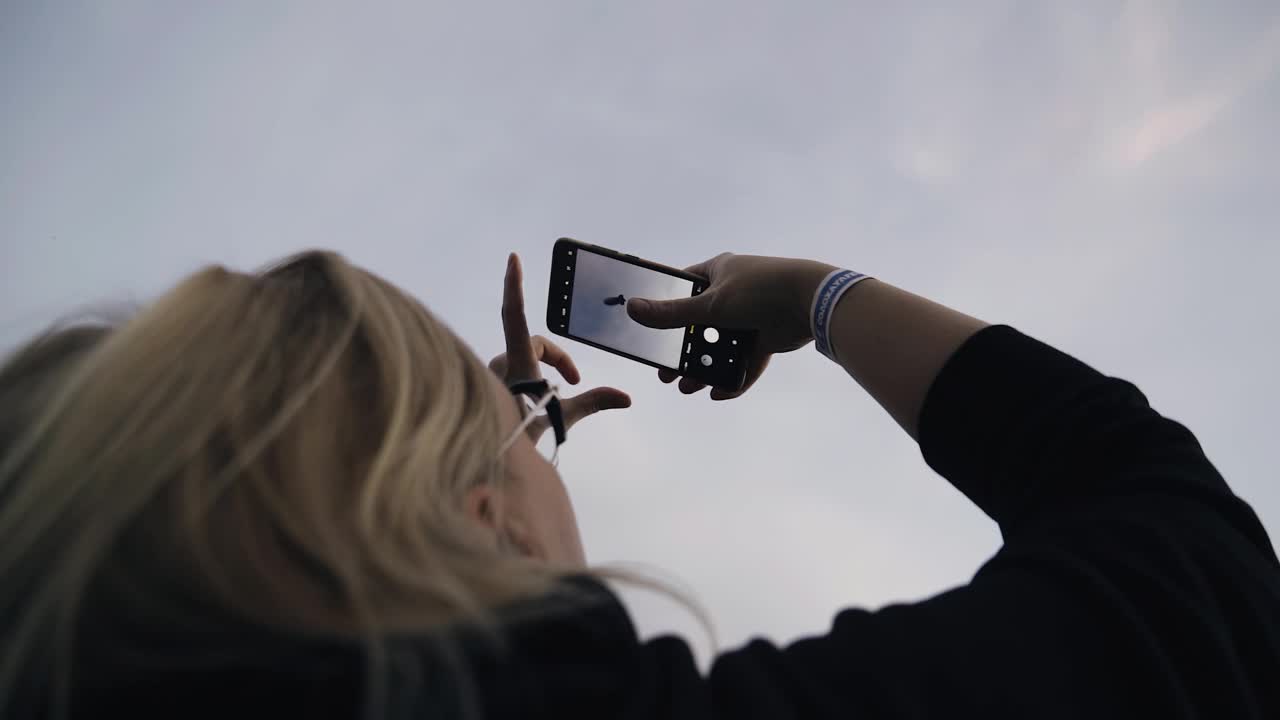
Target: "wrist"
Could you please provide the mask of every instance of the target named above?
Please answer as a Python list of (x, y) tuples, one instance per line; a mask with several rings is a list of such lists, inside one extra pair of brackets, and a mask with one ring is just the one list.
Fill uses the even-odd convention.
[(790, 324), (796, 329), (796, 333), (804, 337), (807, 341), (813, 339), (813, 325), (812, 321), (813, 303), (816, 294), (825, 280), (838, 267), (815, 261), (798, 260), (791, 274), (790, 286), (792, 297), (788, 304), (790, 310)]
[(872, 279), (865, 274), (846, 269), (837, 269), (830, 272), (821, 282), (814, 294), (811, 313), (812, 331), (816, 350), (829, 359), (837, 363), (841, 362), (835, 349), (832, 334), (832, 322), (838, 306), (848, 291), (863, 281)]

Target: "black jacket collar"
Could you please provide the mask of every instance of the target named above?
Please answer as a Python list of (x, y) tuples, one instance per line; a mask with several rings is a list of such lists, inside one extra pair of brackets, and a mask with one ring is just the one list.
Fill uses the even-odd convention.
[[(567, 579), (552, 594), (498, 610), (496, 628), (462, 625), (422, 636), (396, 636), (387, 640), (382, 674), (368, 664), (362, 647), (353, 643), (236, 641), (221, 649), (218, 661), (188, 662), (182, 647), (173, 648), (171, 662), (149, 665), (145, 671), (126, 669), (76, 677), (71, 711), (74, 717), (237, 717), (283, 711), (290, 717), (361, 717), (372, 702), (377, 717), (563, 717), (565, 707), (585, 715), (608, 716), (624, 701), (623, 685), (640, 649), (634, 625), (616, 596), (598, 580), (582, 576)], [(386, 677), (384, 686), (372, 681), (372, 677)]]

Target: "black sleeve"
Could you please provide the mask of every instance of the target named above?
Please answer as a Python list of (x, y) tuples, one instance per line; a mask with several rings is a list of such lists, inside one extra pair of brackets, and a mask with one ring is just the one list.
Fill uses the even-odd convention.
[(1151, 494), (1203, 503), (1205, 512), (1216, 512), (1275, 561), (1269, 540), (1250, 508), (1233, 495), (1187, 428), (1156, 413), (1139, 390), (1127, 381), (1107, 377), (1072, 357), (1005, 326), (993, 326), (975, 335), (945, 366), (926, 399), (920, 421), (920, 441), (925, 460), (998, 523), (1007, 541), (1026, 527), (1053, 522), (1073, 509), (1101, 505), (1113, 499)]
[(712, 701), (724, 717), (1189, 717), (1280, 718), (1280, 571), (1272, 544), (1249, 506), (1232, 494), (1187, 428), (1154, 412), (1134, 385), (1107, 376), (1006, 326), (979, 331), (944, 367), (926, 399), (919, 425), (925, 460), (1000, 524), (1006, 544), (968, 584), (920, 603), (839, 614), (829, 634), (780, 648), (761, 640), (716, 659), (708, 680)]

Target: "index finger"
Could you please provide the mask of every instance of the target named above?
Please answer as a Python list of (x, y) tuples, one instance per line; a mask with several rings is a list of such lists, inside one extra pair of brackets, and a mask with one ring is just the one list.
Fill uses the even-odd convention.
[(728, 252), (723, 252), (708, 259), (685, 268), (686, 272), (700, 276), (710, 282), (714, 283), (716, 279), (715, 276), (718, 270), (723, 263), (734, 255)]
[(522, 268), (518, 256), (514, 253), (510, 253), (508, 261), (504, 285), (502, 316), (507, 353), (508, 376), (518, 379), (533, 379), (539, 377), (537, 356), (528, 328), (524, 305)]
[(685, 272), (696, 275), (710, 281), (709, 272), (710, 267), (716, 258), (712, 258), (683, 268)]
[(545, 337), (539, 335), (532, 338), (535, 354), (541, 362), (555, 368), (568, 383), (576, 385), (581, 379), (580, 373), (570, 354)]

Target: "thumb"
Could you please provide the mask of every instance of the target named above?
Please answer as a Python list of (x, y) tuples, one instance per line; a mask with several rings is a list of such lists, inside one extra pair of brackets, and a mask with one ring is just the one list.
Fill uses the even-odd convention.
[(711, 320), (707, 317), (710, 293), (705, 293), (695, 297), (666, 300), (650, 300), (638, 298), (628, 300), (626, 307), (628, 314), (634, 321), (651, 328), (662, 329), (677, 328), (692, 324), (707, 324)]
[(629, 408), (632, 402), (630, 396), (618, 389), (609, 387), (599, 387), (573, 397), (564, 399), (562, 405), (566, 430), (584, 418), (604, 410)]

